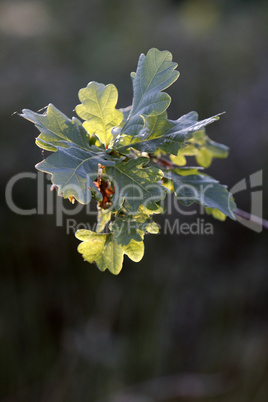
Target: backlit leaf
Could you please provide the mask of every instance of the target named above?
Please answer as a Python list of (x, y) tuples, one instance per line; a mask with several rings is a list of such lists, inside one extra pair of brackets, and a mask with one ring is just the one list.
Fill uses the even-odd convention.
[(186, 141), (190, 140), (195, 132), (219, 119), (219, 114), (210, 118), (197, 122), (198, 116), (196, 112), (191, 112), (183, 116), (176, 120), (169, 120), (168, 121), (166, 111), (158, 116), (143, 116), (145, 124), (144, 128), (141, 130), (140, 134), (134, 137), (128, 136), (126, 139), (123, 135), (116, 147), (120, 151), (131, 147), (143, 152), (154, 153), (159, 149), (162, 151), (176, 155), (178, 154), (178, 151), (186, 146)]
[(82, 204), (87, 204), (91, 199), (91, 195), (92, 191), (96, 195), (97, 199), (101, 199), (102, 197), (95, 185), (94, 182), (98, 174), (98, 164), (109, 166), (115, 164), (103, 150), (94, 146), (89, 147), (87, 150), (80, 148), (74, 144), (73, 144), (67, 148), (59, 147), (54, 145), (58, 152), (53, 153), (44, 160), (36, 165), (36, 168), (40, 171), (48, 173), (52, 175), (51, 181), (58, 187), (58, 194), (65, 198), (74, 197)]
[(118, 244), (112, 233), (107, 234), (97, 233), (87, 230), (78, 230), (75, 235), (81, 242), (78, 247), (78, 252), (82, 254), (83, 258), (90, 263), (95, 262), (101, 271), (109, 270), (112, 274), (117, 275), (121, 271), (123, 263), (124, 253), (134, 262), (139, 262), (142, 258), (144, 254), (144, 245), (143, 241), (139, 242), (132, 240), (130, 242), (127, 246), (122, 246)]
[(104, 272), (107, 268), (114, 275), (118, 274), (122, 269), (124, 250), (123, 252), (123, 247), (117, 244), (112, 234), (111, 233), (107, 234), (97, 233), (87, 230), (78, 230), (75, 235), (80, 240), (82, 240), (78, 247), (78, 252), (82, 254), (85, 260), (91, 263), (95, 262), (100, 270)]
[(37, 113), (27, 109), (23, 109), (21, 116), (22, 117), (34, 123), (37, 128), (41, 133), (36, 140), (36, 143), (39, 147), (49, 151), (55, 151), (58, 149), (53, 145), (65, 147), (71, 146), (74, 143), (80, 147), (85, 149), (89, 149), (89, 135), (83, 127), (81, 122), (76, 118), (70, 119), (61, 112), (53, 105), (49, 103), (44, 113)]
[(130, 215), (118, 216), (112, 224), (111, 229), (118, 244), (125, 246), (129, 244), (133, 239), (137, 242), (141, 242), (145, 233), (147, 232), (154, 233), (158, 233), (158, 227), (153, 221), (150, 215), (138, 211), (138, 213), (134, 215)]
[(137, 135), (144, 124), (144, 122), (141, 115), (158, 115), (164, 112), (170, 104), (171, 98), (167, 93), (160, 92), (167, 88), (179, 77), (179, 71), (174, 71), (177, 67), (176, 63), (172, 62), (172, 54), (167, 51), (160, 51), (154, 48), (149, 50), (146, 56), (142, 53), (139, 59), (136, 73), (132, 75), (133, 90), (134, 94), (132, 107), (127, 120), (122, 130), (123, 133), (129, 135)]
[(163, 174), (161, 170), (155, 167), (144, 167), (149, 161), (149, 159), (144, 157), (140, 157), (135, 159), (124, 162), (117, 163), (115, 166), (107, 167), (106, 171), (110, 178), (114, 182), (115, 188), (114, 203), (116, 208), (120, 207), (124, 201), (125, 208), (130, 211), (135, 212), (138, 210), (140, 205), (144, 205), (151, 210), (151, 204), (155, 205), (155, 202), (164, 198), (165, 194), (163, 187), (159, 184), (157, 182), (162, 178)]
[(132, 239), (128, 245), (123, 247), (124, 252), (132, 261), (137, 262), (138, 262), (143, 258), (144, 254), (144, 242), (142, 241), (138, 242)]
[(123, 113), (115, 108), (118, 98), (118, 93), (116, 87), (112, 84), (106, 85), (95, 82), (90, 82), (87, 86), (79, 91), (79, 99), (82, 103), (76, 106), (76, 114), (84, 120), (86, 121), (82, 124), (90, 135), (95, 134), (104, 145), (107, 148), (113, 138), (111, 131), (112, 128), (119, 125), (123, 119)]

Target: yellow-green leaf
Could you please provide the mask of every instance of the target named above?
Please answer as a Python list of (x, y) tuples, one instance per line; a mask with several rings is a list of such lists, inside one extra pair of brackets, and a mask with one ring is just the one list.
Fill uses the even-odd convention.
[(105, 244), (107, 235), (103, 234), (95, 233), (88, 230), (78, 230), (75, 235), (78, 239), (82, 241), (78, 247), (78, 251), (82, 254), (85, 260), (91, 263), (97, 260), (102, 252)]
[(107, 148), (110, 142), (113, 138), (111, 131), (112, 128), (119, 125), (123, 119), (123, 113), (115, 108), (118, 98), (118, 93), (116, 87), (112, 84), (106, 85), (95, 82), (90, 82), (86, 88), (82, 88), (79, 92), (79, 98), (82, 103), (76, 106), (76, 114), (84, 120), (86, 121), (82, 124), (90, 135), (95, 134), (104, 145)]
[(217, 219), (221, 221), (225, 221), (226, 219), (226, 215), (221, 212), (221, 211), (216, 208), (207, 208), (206, 206), (205, 211), (208, 215), (212, 215), (215, 219)]
[(136, 242), (138, 241), (132, 240), (131, 241), (128, 245), (123, 247), (124, 252), (132, 261), (137, 262), (138, 262), (143, 258), (144, 254), (144, 242), (142, 241)]
[(112, 234), (97, 233), (87, 230), (78, 230), (75, 235), (80, 240), (83, 242), (78, 246), (78, 252), (82, 254), (85, 260), (91, 263), (96, 262), (97, 266), (101, 271), (105, 271), (107, 269), (113, 274), (117, 274), (121, 271), (123, 262), (123, 256), (124, 252), (122, 246), (118, 245), (115, 240)]

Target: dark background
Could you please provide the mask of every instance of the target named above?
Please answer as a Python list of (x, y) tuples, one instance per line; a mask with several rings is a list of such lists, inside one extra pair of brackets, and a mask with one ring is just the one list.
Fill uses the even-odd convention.
[[(118, 402), (181, 401), (264, 402), (268, 400), (268, 295), (267, 232), (256, 233), (231, 220), (222, 223), (206, 217), (214, 226), (214, 236), (157, 235), (145, 237), (145, 258), (138, 265), (125, 258), (123, 271), (116, 278), (108, 272), (102, 273), (95, 266), (84, 262), (76, 250), (78, 242), (72, 234), (66, 235), (66, 227), (56, 227), (55, 216), (47, 215), (19, 216), (10, 211), (3, 198), (1, 205), (0, 356), (0, 402), (38, 401), (45, 402), (109, 401)], [(116, 84), (119, 92), (119, 108), (131, 104), (132, 90), (129, 73), (136, 70), (138, 56), (152, 47), (171, 51), (181, 73), (179, 80), (167, 91), (174, 98), (168, 114), (172, 120), (191, 110), (197, 110), (201, 119), (223, 111), (227, 112), (220, 121), (207, 128), (210, 137), (229, 146), (231, 150), (228, 160), (216, 160), (207, 171), (230, 188), (242, 179), (263, 168), (264, 178), (264, 215), (267, 219), (268, 83), (268, 1), (138, 0), (48, 0), (44, 1), (0, 1), (0, 150), (2, 195), (9, 178), (20, 172), (35, 172), (34, 165), (42, 159), (41, 151), (33, 142), (38, 133), (33, 126), (12, 113), (27, 108), (37, 111), (51, 102), (70, 117), (77, 102), (77, 91), (91, 81)], [(20, 180), (14, 188), (14, 199), (19, 207), (34, 208), (37, 204), (37, 190), (35, 180)], [(250, 191), (245, 191), (235, 197), (240, 208), (250, 211)], [(80, 214), (81, 222), (87, 221), (87, 216)]]

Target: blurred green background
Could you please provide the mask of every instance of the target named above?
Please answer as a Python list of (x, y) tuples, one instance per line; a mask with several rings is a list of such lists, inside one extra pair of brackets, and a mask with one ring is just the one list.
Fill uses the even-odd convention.
[[(267, 232), (256, 233), (231, 220), (222, 223), (206, 217), (214, 226), (214, 236), (157, 235), (145, 237), (145, 258), (138, 265), (125, 258), (124, 269), (117, 278), (84, 262), (76, 250), (78, 242), (72, 234), (66, 236), (66, 227), (57, 227), (54, 215), (19, 216), (8, 210), (4, 198), (1, 202), (0, 359), (0, 402), (76, 402), (93, 401), (130, 402), (177, 401), (266, 402), (268, 397), (268, 295)], [(80, 0), (0, 1), (0, 149), (2, 194), (9, 179), (20, 172), (35, 172), (34, 165), (42, 159), (41, 151), (33, 142), (38, 133), (33, 126), (12, 113), (27, 108), (37, 111), (51, 102), (70, 117), (78, 101), (77, 92), (90, 81), (114, 83), (119, 91), (119, 108), (131, 104), (132, 90), (129, 73), (136, 70), (138, 56), (153, 47), (171, 51), (181, 73), (179, 80), (168, 90), (173, 99), (168, 116), (173, 119), (192, 110), (198, 111), (201, 119), (226, 110), (220, 121), (207, 128), (210, 137), (229, 146), (231, 150), (228, 160), (216, 160), (207, 171), (231, 188), (237, 182), (262, 169), (264, 176), (264, 215), (267, 219), (268, 85), (268, 1), (174, 0)], [(14, 189), (13, 198), (21, 208), (34, 208), (37, 204), (36, 181), (28, 179), (19, 181)], [(236, 199), (240, 208), (250, 211), (250, 191), (238, 193)], [(81, 222), (88, 220), (84, 213), (78, 215)]]

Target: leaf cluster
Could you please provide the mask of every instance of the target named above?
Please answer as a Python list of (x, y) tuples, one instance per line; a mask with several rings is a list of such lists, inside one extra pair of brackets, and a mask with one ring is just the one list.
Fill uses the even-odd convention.
[[(101, 271), (108, 269), (112, 274), (118, 274), (122, 268), (124, 254), (137, 263), (142, 259), (144, 252), (144, 237), (146, 233), (158, 233), (159, 227), (153, 220), (153, 215), (163, 212), (163, 201), (168, 191), (172, 191), (183, 205), (188, 206), (195, 202), (202, 204), (207, 212), (216, 218), (224, 220), (226, 216), (235, 219), (233, 212), (236, 206), (232, 197), (225, 187), (216, 180), (202, 172), (202, 168), (209, 166), (214, 158), (225, 158), (228, 154), (228, 148), (211, 140), (205, 132), (205, 127), (219, 119), (218, 115), (199, 121), (197, 112), (191, 112), (175, 120), (168, 119), (167, 109), (171, 101), (170, 97), (165, 91), (178, 77), (177, 64), (173, 62), (171, 53), (153, 48), (146, 55), (142, 54), (139, 59), (136, 72), (131, 74), (133, 89), (133, 104), (127, 108), (117, 109), (118, 92), (114, 85), (92, 82), (78, 92), (80, 102), (75, 109), (77, 116), (70, 119), (50, 103), (43, 114), (39, 114), (27, 109), (23, 110), (22, 116), (34, 123), (40, 133), (35, 142), (41, 148), (51, 152), (49, 156), (35, 166), (38, 170), (50, 174), (53, 185), (57, 187), (60, 196), (86, 204), (95, 199), (98, 204), (98, 223), (96, 232), (88, 230), (78, 230), (75, 235), (81, 242), (77, 249), (89, 263), (95, 262)], [(198, 165), (194, 168), (186, 168), (187, 156), (194, 156)]]

